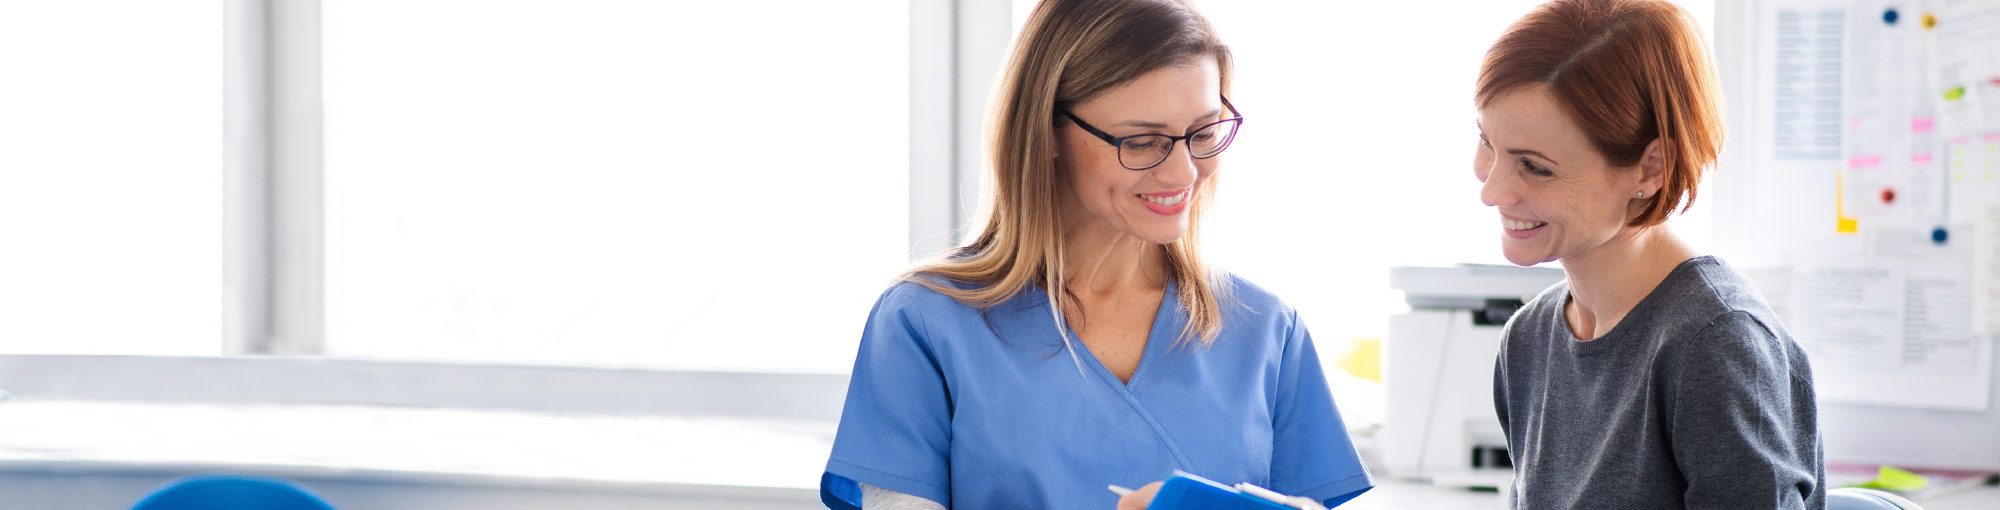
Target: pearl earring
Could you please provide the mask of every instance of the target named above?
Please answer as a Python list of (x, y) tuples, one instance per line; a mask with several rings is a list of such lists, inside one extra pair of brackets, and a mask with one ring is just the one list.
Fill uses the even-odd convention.
[(1642, 191), (1638, 191), (1640, 192), (1635, 192), (1635, 198), (1641, 199), (1645, 198), (1645, 193)]

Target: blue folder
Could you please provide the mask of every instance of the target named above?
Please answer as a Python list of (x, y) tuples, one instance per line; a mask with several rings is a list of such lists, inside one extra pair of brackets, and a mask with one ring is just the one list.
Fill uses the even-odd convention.
[(1188, 473), (1176, 470), (1173, 476), (1164, 482), (1147, 509), (1152, 510), (1191, 510), (1200, 509), (1223, 510), (1299, 510), (1299, 506), (1291, 506), (1251, 493)]

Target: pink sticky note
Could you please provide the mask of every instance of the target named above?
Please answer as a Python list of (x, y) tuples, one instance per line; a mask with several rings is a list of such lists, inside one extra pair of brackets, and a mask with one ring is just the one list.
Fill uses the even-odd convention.
[(1991, 133), (1983, 136), (1982, 139), (1984, 142), (1993, 143), (2000, 143), (2000, 133)]
[(1911, 122), (1911, 128), (1914, 133), (1928, 133), (1932, 132), (1935, 126), (1935, 120), (1931, 117), (1914, 117)]
[(1882, 158), (1880, 155), (1863, 155), (1861, 156), (1856, 156), (1850, 159), (1849, 169), (1857, 169), (1873, 168), (1881, 166)]
[(1933, 155), (1929, 152), (1917, 152), (1912, 154), (1911, 159), (1911, 163), (1918, 165), (1927, 165), (1933, 161)]

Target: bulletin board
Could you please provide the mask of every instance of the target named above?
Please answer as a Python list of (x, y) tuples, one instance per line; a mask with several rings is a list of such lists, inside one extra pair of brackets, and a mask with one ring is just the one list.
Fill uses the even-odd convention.
[(2000, 331), (2000, 0), (1759, 0), (1718, 3), (1713, 42), (1727, 98), (1729, 140), (1714, 180), (1715, 253), (1749, 270), (1812, 361), (1828, 461), (2000, 471), (2000, 380), (1993, 375), (2000, 358), (1994, 344)]

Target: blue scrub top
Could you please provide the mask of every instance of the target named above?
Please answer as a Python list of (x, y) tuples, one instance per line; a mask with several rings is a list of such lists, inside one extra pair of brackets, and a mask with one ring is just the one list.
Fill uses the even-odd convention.
[(1170, 282), (1139, 364), (1129, 383), (1122, 383), (1078, 343), (1082, 373), (1057, 334), (1045, 292), (1034, 286), (985, 312), (912, 282), (897, 283), (880, 297), (866, 324), (837, 434), (821, 485), (821, 500), (832, 509), (861, 508), (860, 483), (920, 496), (954, 509), (1114, 509), (1117, 498), (1106, 485), (1138, 486), (1167, 478), (1175, 468), (1228, 484), (1244, 482), (1337, 505), (1372, 487), (1338, 413), (1312, 343), (1295, 311), (1262, 289), (1231, 276), (1234, 297), (1224, 301), (1223, 330), (1210, 348), (1176, 341), (1187, 319)]

